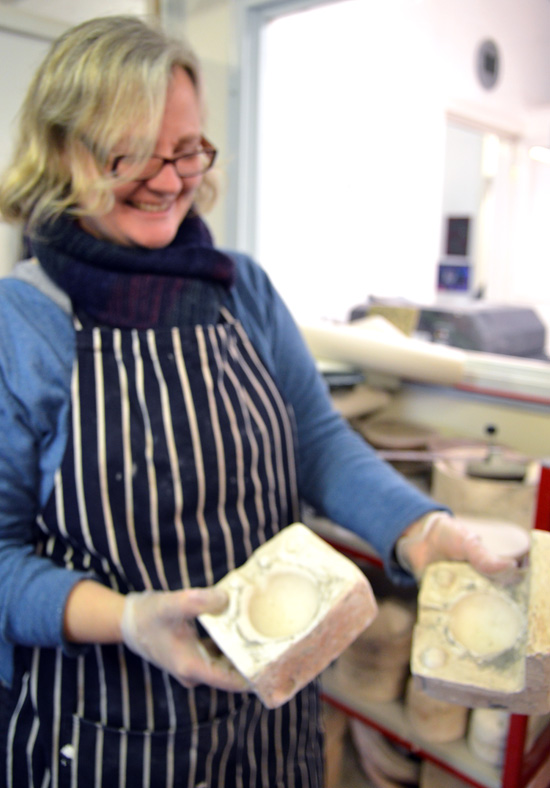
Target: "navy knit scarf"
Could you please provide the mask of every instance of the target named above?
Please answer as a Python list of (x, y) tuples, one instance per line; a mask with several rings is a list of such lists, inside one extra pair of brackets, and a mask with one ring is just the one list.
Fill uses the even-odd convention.
[(164, 326), (176, 326), (217, 323), (221, 301), (235, 279), (235, 264), (231, 258), (214, 248), (210, 232), (199, 216), (191, 215), (184, 220), (171, 244), (161, 249), (121, 246), (95, 238), (83, 230), (70, 217), (64, 217), (45, 227), (30, 241), (32, 251), (48, 274), (70, 297), (75, 312), (86, 326), (92, 324), (114, 327), (143, 329)]

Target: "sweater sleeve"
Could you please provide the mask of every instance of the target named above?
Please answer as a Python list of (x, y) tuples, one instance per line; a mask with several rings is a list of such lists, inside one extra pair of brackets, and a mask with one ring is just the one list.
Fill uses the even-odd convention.
[(45, 296), (29, 284), (6, 278), (0, 284), (0, 431), (3, 437), (0, 443), (0, 680), (10, 683), (12, 671), (11, 653), (15, 644), (45, 646), (64, 646), (62, 632), (65, 603), (69, 592), (82, 575), (56, 566), (49, 560), (34, 554), (33, 536), (37, 515), (51, 493), (55, 472), (61, 463), (66, 443), (70, 377), (74, 355), (72, 326), (69, 319)]
[(393, 556), (394, 543), (409, 524), (429, 511), (444, 508), (416, 488), (386, 462), (382, 461), (364, 439), (356, 433), (333, 407), (327, 387), (291, 314), (265, 274), (248, 260), (241, 284), (245, 303), (254, 292), (258, 311), (253, 313), (254, 319), (243, 313), (247, 327), (275, 378), (287, 402), (294, 412), (298, 439), (297, 447), (300, 491), (302, 498), (330, 519), (367, 540), (379, 553), (390, 577), (396, 582), (410, 582), (411, 578), (396, 565)]

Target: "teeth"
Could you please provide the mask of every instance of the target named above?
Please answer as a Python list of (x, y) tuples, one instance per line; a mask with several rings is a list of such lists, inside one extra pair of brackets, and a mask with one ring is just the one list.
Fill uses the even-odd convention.
[(137, 203), (133, 203), (135, 208), (148, 212), (161, 212), (166, 211), (170, 207), (168, 203), (164, 204)]

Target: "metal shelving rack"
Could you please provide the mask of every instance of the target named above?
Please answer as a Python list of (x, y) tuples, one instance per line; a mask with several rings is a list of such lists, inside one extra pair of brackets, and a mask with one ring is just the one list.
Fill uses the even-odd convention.
[[(464, 740), (446, 745), (433, 745), (420, 739), (406, 722), (402, 703), (379, 704), (360, 702), (340, 692), (329, 668), (326, 674), (323, 686), (323, 698), (330, 704), (382, 733), (388, 738), (422, 757), (430, 760), (475, 788), (525, 788), (545, 763), (550, 762), (550, 723), (543, 729), (527, 750), (528, 716), (511, 714), (504, 763), (500, 770), (492, 768), (470, 753)], [(346, 536), (337, 528), (332, 530), (321, 522), (318, 532), (337, 549), (355, 559), (381, 568), (381, 561), (366, 542), (352, 536)], [(550, 462), (542, 464), (538, 493), (534, 528), (550, 531)]]

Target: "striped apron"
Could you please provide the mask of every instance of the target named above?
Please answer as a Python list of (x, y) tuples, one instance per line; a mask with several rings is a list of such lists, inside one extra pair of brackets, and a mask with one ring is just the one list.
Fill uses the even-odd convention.
[[(292, 418), (274, 382), (239, 323), (223, 308), (219, 324), (186, 328), (139, 331), (79, 327), (71, 393), (72, 409), (67, 450), (50, 500), (36, 526), (37, 549), (61, 566), (93, 572), (104, 584), (123, 593), (151, 589), (166, 590), (211, 585), (248, 558), (256, 547), (299, 517)], [(69, 656), (60, 649), (18, 648), (7, 736), (6, 785), (10, 788), (173, 788), (322, 788), (322, 751), (317, 686), (312, 684), (282, 708), (267, 711), (253, 694), (222, 692), (203, 685), (189, 690), (121, 645), (91, 645)]]

